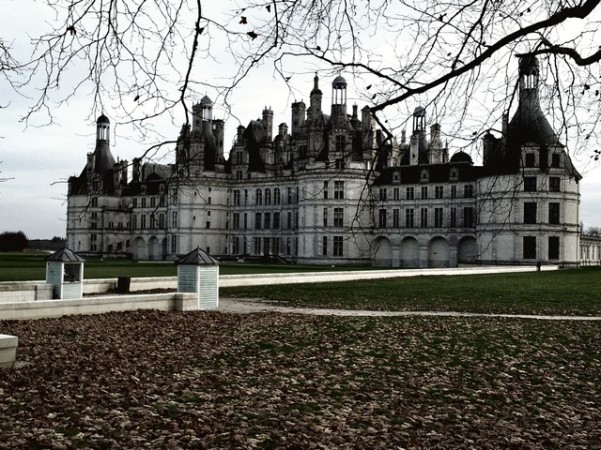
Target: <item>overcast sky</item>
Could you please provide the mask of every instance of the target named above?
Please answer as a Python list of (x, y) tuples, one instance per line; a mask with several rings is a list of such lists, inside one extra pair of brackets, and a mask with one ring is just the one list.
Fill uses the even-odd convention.
[[(0, 185), (0, 231), (22, 231), (30, 238), (51, 238), (55, 236), (65, 236), (67, 177), (79, 175), (86, 163), (86, 153), (93, 151), (95, 143), (95, 123), (91, 113), (94, 99), (83, 94), (54, 110), (55, 123), (49, 126), (26, 126), (20, 121), (32, 99), (16, 94), (4, 81), (0, 79), (0, 105), (9, 107), (0, 109), (0, 178), (10, 178)], [(274, 133), (281, 122), (290, 123), (290, 102), (303, 99), (308, 104), (314, 67), (311, 63), (298, 62), (298, 74), (289, 81), (296, 91), (292, 93), (274, 76), (272, 67), (266, 66), (255, 72), (239, 86), (232, 99), (232, 112), (235, 117), (226, 117), (226, 153), (238, 126), (259, 117), (264, 106), (271, 106), (274, 112)], [(601, 169), (587, 155), (579, 155), (576, 151), (575, 164), (584, 176), (581, 182), (581, 220), (585, 226), (601, 226)], [(0, 0), (3, 7), (0, 23), (1, 36), (12, 40), (16, 51), (22, 50), (24, 32), (41, 12), (41, 4), (17, 1)], [(112, 136), (112, 151), (115, 158), (130, 160), (141, 153), (148, 143), (140, 142), (139, 136), (125, 128), (120, 128)], [(176, 139), (180, 127), (166, 119), (157, 125), (165, 138)], [(331, 76), (323, 74), (320, 87), (324, 93), (323, 107), (327, 112), (331, 99)], [(349, 89), (349, 105), (357, 101), (360, 110), (365, 104)], [(217, 103), (214, 116), (225, 119), (225, 111)], [(173, 161), (173, 155), (165, 151), (162, 162), (169, 163)], [(198, 77), (208, 77), (212, 75), (199, 68), (195, 71)], [(344, 72), (351, 88), (356, 80)], [(454, 118), (448, 117), (442, 121), (443, 133), (446, 125)], [(449, 152), (451, 156), (457, 149), (451, 141)], [(112, 119), (112, 110), (104, 113)], [(210, 97), (214, 97), (213, 92), (206, 92)], [(36, 123), (43, 123), (43, 116)]]

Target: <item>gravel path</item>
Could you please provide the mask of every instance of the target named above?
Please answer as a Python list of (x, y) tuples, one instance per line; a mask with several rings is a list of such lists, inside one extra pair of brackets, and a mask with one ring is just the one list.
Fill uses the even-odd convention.
[(280, 306), (273, 302), (269, 301), (253, 299), (229, 298), (220, 298), (218, 310), (225, 313), (233, 313), (240, 314), (262, 312), (275, 312), (295, 314), (364, 317), (397, 317), (420, 316), (457, 317), (485, 317), (531, 319), (542, 320), (588, 321), (601, 321), (601, 316), (565, 316), (559, 315), (555, 316), (545, 315), (511, 314), (495, 314), (473, 313), (445, 311), (377, 311), (309, 308), (301, 308)]

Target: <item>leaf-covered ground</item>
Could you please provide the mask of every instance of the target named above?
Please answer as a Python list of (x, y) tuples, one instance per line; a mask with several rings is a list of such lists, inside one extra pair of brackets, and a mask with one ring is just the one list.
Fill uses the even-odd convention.
[(596, 322), (554, 322), (483, 318), (352, 318), (274, 314), (173, 313), (149, 311), (42, 320), (0, 322), (0, 332), (19, 335), (18, 361), (29, 363), (17, 369), (0, 371), (0, 449), (59, 448), (153, 449), (240, 448), (568, 449), (601, 448), (601, 324)]

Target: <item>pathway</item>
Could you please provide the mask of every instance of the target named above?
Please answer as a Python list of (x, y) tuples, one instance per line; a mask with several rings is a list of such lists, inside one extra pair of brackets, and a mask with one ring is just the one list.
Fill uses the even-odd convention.
[(242, 299), (220, 298), (218, 311), (226, 313), (238, 313), (275, 312), (294, 314), (361, 317), (405, 317), (416, 316), (439, 317), (484, 317), (547, 320), (582, 321), (601, 321), (601, 316), (580, 316), (511, 314), (495, 314), (435, 311), (380, 311), (358, 310), (331, 309), (311, 308), (300, 308), (281, 306), (271, 302), (255, 299)]

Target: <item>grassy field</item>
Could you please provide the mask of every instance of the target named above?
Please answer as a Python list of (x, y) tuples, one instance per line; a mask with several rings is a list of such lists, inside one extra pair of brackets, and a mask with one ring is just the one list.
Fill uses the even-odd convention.
[(222, 297), (259, 298), (276, 301), (281, 304), (300, 307), (335, 308), (377, 310), (427, 310), (490, 313), (557, 314), (601, 314), (601, 268), (594, 267), (559, 271), (493, 275), (447, 276), (431, 277), (425, 276), (384, 280), (248, 287), (224, 288), (219, 291)]
[[(156, 263), (150, 262), (139, 263), (135, 261), (127, 260), (108, 259), (103, 261), (97, 260), (90, 260), (85, 262), (85, 278), (115, 278), (119, 276), (143, 277), (164, 276), (175, 276), (177, 272), (175, 264), (167, 262)], [(0, 281), (44, 280), (45, 276), (45, 258), (48, 254), (12, 253), (0, 253)], [(247, 263), (249, 264), (225, 263), (220, 266), (220, 274), (241, 274), (322, 271), (345, 270), (368, 270), (372, 267), (342, 266), (318, 266), (263, 264)]]
[(559, 322), (489, 318), (354, 318), (267, 314), (238, 315), (202, 312), (184, 313), (142, 311), (27, 321), (0, 321), (0, 331), (19, 336), (18, 361), (28, 364), (15, 370), (0, 370), (0, 449), (62, 448), (129, 449), (155, 448), (278, 449), (333, 448), (358, 449), (594, 449), (601, 443), (601, 382), (601, 322)]

